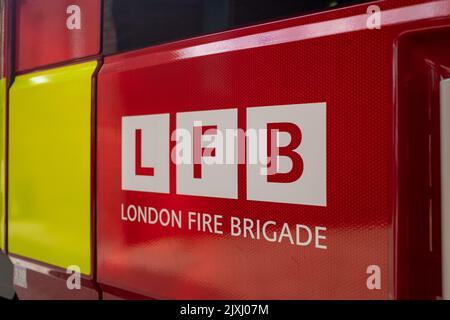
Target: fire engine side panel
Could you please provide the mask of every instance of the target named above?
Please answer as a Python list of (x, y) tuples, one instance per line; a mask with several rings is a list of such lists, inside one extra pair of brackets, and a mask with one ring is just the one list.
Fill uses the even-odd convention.
[[(405, 31), (449, 24), (450, 1), (425, 2), (415, 1), (411, 6), (401, 2), (378, 2), (383, 12), (382, 29), (368, 29), (367, 4), (158, 46), (106, 58), (98, 77), (97, 212), (98, 281), (104, 285), (154, 298), (188, 298), (211, 299), (234, 298), (266, 299), (275, 298), (298, 299), (382, 299), (397, 297), (396, 227), (398, 182), (397, 178), (394, 44), (399, 35)], [(176, 144), (168, 135), (187, 120), (204, 120), (208, 126), (226, 122), (244, 130), (254, 128), (259, 122), (298, 122), (303, 133), (302, 142), (316, 146), (324, 141), (320, 131), (309, 131), (309, 127), (324, 128), (326, 145), (324, 153), (316, 151), (312, 158), (325, 165), (325, 200), (297, 201), (270, 193), (271, 201), (254, 200), (255, 179), (248, 179), (249, 173), (245, 164), (238, 164), (236, 182), (231, 183), (226, 197), (212, 195), (215, 190), (207, 190), (204, 194), (186, 186), (184, 175), (169, 158), (169, 152)], [(231, 223), (234, 219), (242, 224), (251, 219), (252, 223), (274, 221), (268, 235), (285, 234), (284, 223), (295, 236), (296, 225), (325, 228), (321, 241), (304, 246), (292, 244), (288, 236), (274, 241), (250, 233), (235, 235)], [(124, 181), (124, 167), (130, 158), (136, 161), (138, 153), (144, 167), (153, 159), (155, 168), (169, 167), (162, 177), (155, 171), (158, 182), (134, 192)], [(215, 232), (189, 223), (190, 212), (219, 217), (222, 223)], [(164, 209), (181, 215), (181, 223), (166, 226), (154, 221), (155, 213)], [(303, 171), (306, 176), (316, 162), (305, 159)], [(302, 111), (307, 105), (318, 117), (308, 116)], [(215, 185), (225, 184), (229, 177), (224, 175)], [(317, 190), (318, 180), (312, 180), (310, 190)], [(137, 216), (138, 209), (154, 214)], [(144, 132), (158, 129), (153, 136)]]
[(63, 268), (73, 265), (79, 266), (83, 274), (91, 275), (91, 215), (90, 211), (91, 133), (91, 113), (92, 77), (97, 63), (93, 61), (20, 76), (16, 77), (10, 92), (9, 177), (9, 208), (8, 212), (9, 234), (9, 253)]

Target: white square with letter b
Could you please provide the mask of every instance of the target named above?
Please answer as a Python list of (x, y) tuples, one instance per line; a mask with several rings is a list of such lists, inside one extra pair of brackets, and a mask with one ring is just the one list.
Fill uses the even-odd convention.
[[(266, 130), (266, 134), (256, 136), (258, 141), (247, 139), (247, 199), (270, 202), (326, 206), (326, 103), (303, 104), (263, 107), (253, 107), (247, 109), (247, 132), (252, 131), (260, 132)], [(252, 163), (249, 159), (249, 155), (256, 152), (260, 155), (267, 155), (268, 165), (260, 162)]]

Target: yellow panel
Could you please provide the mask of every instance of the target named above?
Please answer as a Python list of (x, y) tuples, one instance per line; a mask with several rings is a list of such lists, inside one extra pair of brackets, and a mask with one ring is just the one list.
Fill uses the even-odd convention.
[(18, 76), (10, 90), (9, 159), (9, 185), (8, 246), (11, 253), (30, 258), (64, 268), (73, 265), (79, 266), (83, 274), (91, 274), (90, 256), (91, 251), (90, 178), (91, 108), (91, 78), (96, 66), (96, 62), (89, 62), (41, 72)]
[(6, 98), (6, 81), (3, 77), (0, 81), (0, 249), (4, 249), (4, 223), (5, 219), (4, 215), (5, 209), (5, 141), (5, 132), (6, 121), (5, 117), (6, 111), (5, 112)]

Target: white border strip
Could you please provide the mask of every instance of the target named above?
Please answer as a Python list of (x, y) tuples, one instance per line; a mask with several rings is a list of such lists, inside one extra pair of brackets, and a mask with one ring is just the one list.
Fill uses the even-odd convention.
[(440, 123), (441, 145), (441, 213), (442, 247), (442, 279), (443, 299), (450, 300), (450, 79), (441, 80), (440, 87)]

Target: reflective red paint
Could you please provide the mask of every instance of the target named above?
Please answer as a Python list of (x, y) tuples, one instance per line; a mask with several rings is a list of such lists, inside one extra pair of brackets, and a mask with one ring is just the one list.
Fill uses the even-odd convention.
[[(0, 2), (0, 34), (5, 35), (3, 34), (7, 34), (6, 25), (7, 25), (8, 1), (2, 0)], [(5, 76), (5, 72), (7, 60), (7, 59), (4, 58), (7, 56), (7, 48), (4, 37), (0, 38), (0, 78), (4, 78)]]
[(101, 1), (97, 0), (18, 0), (16, 6), (16, 72), (22, 72), (40, 67), (94, 55), (100, 52), (100, 43)]
[[(424, 290), (424, 282), (409, 283), (419, 269), (407, 270), (410, 263), (428, 267), (427, 257), (404, 252), (409, 240), (402, 235), (419, 227), (423, 219), (404, 222), (403, 217), (423, 215), (421, 208), (405, 207), (402, 196), (409, 186), (405, 178), (413, 168), (404, 162), (402, 137), (413, 135), (413, 128), (397, 126), (407, 107), (396, 103), (398, 76), (395, 45), (400, 35), (407, 31), (450, 25), (450, 1), (389, 1), (378, 3), (383, 11), (382, 30), (367, 30), (367, 4), (159, 46), (106, 58), (99, 76), (98, 91), (97, 210), (98, 280), (114, 295), (114, 291), (132, 292), (152, 298), (199, 298), (210, 299), (233, 298), (372, 299), (417, 297), (434, 298), (441, 293), (439, 283), (434, 281), (430, 290)], [(176, 195), (176, 164), (170, 163), (170, 194), (121, 191), (121, 117), (127, 116), (170, 113), (170, 130), (176, 130), (175, 114), (181, 112), (238, 108), (238, 128), (246, 130), (247, 107), (299, 104), (326, 101), (327, 161), (327, 207), (276, 203), (247, 200), (246, 165), (238, 164), (238, 199)], [(282, 224), (327, 227), (326, 250), (316, 246), (292, 246), (288, 242), (274, 243), (232, 236), (233, 231), (228, 225), (221, 234), (121, 220), (121, 204), (132, 204), (188, 212), (221, 214), (225, 220), (235, 218), (274, 222), (276, 226), (271, 231), (283, 232)], [(413, 242), (422, 245), (430, 240), (426, 233), (416, 232)], [(380, 286), (371, 282), (371, 272), (381, 271)], [(429, 198), (422, 193), (413, 193), (420, 203)], [(430, 277), (436, 269), (421, 268)], [(414, 121), (421, 122), (421, 114)]]

